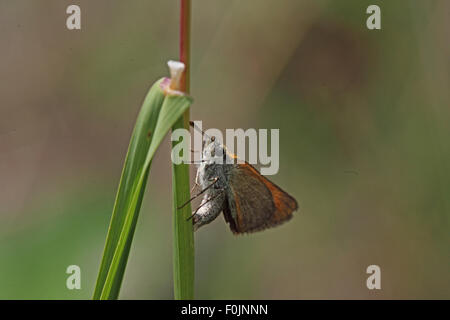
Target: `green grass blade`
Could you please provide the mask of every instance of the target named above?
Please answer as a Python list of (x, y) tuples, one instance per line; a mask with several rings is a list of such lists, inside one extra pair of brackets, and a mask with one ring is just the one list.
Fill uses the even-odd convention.
[[(183, 164), (173, 164), (172, 168), (173, 210), (173, 228), (174, 240), (173, 247), (174, 295), (175, 299), (194, 299), (194, 242), (192, 220), (187, 221), (187, 219), (192, 213), (190, 203), (181, 209), (177, 209), (190, 198), (190, 190), (189, 165)], [(185, 117), (181, 117), (175, 124), (172, 129), (185, 128), (190, 126), (186, 122)], [(173, 146), (181, 142), (174, 141)]]
[(159, 145), (168, 131), (175, 122), (187, 109), (192, 101), (190, 97), (169, 95), (165, 97), (161, 88), (161, 81), (158, 81), (151, 89), (145, 100), (137, 121), (130, 144), (114, 208), (99, 274), (94, 294), (94, 299), (116, 299), (119, 293), (133, 236), (151, 161)]

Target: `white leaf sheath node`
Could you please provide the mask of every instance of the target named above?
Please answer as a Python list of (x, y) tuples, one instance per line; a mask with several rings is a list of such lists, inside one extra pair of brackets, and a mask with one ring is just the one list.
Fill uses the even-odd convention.
[(170, 71), (171, 81), (170, 85), (170, 89), (177, 91), (180, 90), (180, 83), (181, 77), (185, 68), (185, 67), (184, 63), (177, 61), (175, 61), (171, 60), (167, 62)]

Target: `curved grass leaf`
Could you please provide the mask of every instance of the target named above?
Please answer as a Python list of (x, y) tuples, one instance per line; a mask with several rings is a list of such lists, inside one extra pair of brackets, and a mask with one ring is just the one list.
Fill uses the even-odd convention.
[(123, 277), (140, 208), (151, 161), (159, 145), (168, 131), (176, 121), (189, 107), (192, 101), (191, 97), (180, 95), (171, 95), (165, 96), (162, 87), (164, 79), (161, 79), (153, 85), (145, 99), (137, 120), (130, 143), (122, 174), (110, 224), (103, 257), (94, 294), (94, 299), (117, 299)]

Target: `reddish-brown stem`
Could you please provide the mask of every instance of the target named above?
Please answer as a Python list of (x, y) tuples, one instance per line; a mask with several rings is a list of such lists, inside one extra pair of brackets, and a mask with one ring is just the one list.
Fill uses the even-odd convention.
[(189, 93), (189, 84), (190, 62), (190, 22), (191, 0), (181, 0), (180, 21), (180, 35), (179, 50), (180, 61), (185, 64), (185, 70), (181, 80), (180, 86), (180, 90)]

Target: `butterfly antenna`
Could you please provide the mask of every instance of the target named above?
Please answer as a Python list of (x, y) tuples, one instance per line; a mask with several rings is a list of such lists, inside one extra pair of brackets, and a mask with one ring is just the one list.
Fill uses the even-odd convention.
[(195, 123), (194, 121), (189, 121), (190, 126), (191, 126), (196, 130), (202, 133), (202, 135), (203, 135), (210, 139), (209, 135), (205, 134), (205, 132), (198, 127)]

